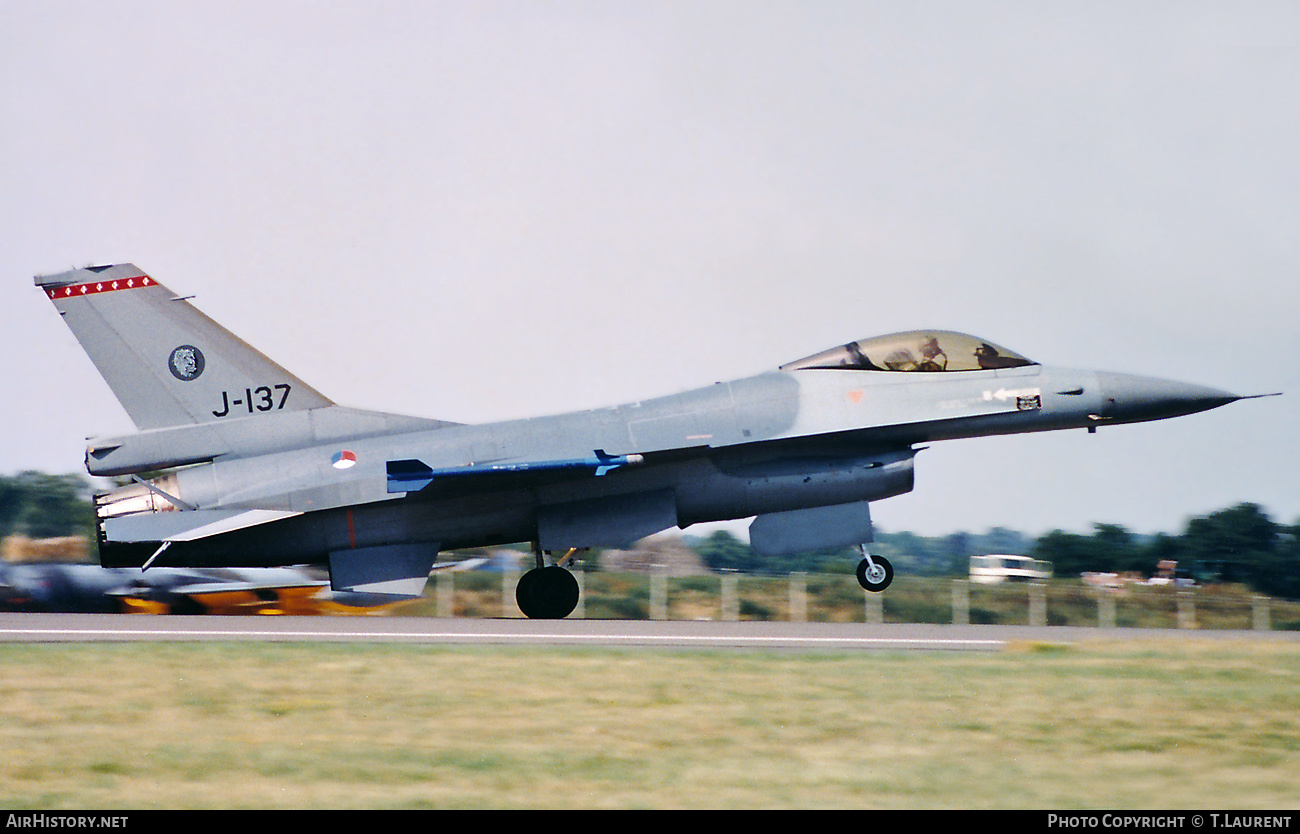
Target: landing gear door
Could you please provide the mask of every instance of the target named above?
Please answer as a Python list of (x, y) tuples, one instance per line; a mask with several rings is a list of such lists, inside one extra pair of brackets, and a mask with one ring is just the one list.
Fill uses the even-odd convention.
[(671, 490), (654, 491), (606, 497), (541, 507), (538, 512), (538, 535), (540, 548), (545, 551), (559, 551), (574, 547), (626, 547), (637, 540), (677, 525), (676, 501)]
[(439, 551), (438, 543), (408, 543), (371, 547), (357, 548), (331, 552), (329, 558), (331, 585), (334, 590), (416, 597), (422, 594)]
[(755, 551), (764, 556), (787, 555), (806, 551), (838, 548), (873, 541), (873, 532), (868, 501), (774, 513), (757, 516), (750, 526), (750, 544)]

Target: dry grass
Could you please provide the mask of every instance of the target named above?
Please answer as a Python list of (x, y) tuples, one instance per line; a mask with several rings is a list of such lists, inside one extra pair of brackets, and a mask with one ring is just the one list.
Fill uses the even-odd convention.
[(1300, 805), (1300, 644), (1282, 641), (1087, 643), (1071, 647), (1025, 644), (997, 654), (686, 652), (232, 643), (0, 647), (0, 806), (16, 808), (704, 808), (829, 807), (950, 808), (1294, 808)]

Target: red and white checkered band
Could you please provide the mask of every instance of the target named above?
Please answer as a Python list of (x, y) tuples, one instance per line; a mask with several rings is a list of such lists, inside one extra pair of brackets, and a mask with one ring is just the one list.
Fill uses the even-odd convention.
[(47, 289), (48, 297), (53, 300), (130, 289), (137, 289), (157, 284), (147, 274), (128, 278), (122, 278), (99, 282), (91, 282)]

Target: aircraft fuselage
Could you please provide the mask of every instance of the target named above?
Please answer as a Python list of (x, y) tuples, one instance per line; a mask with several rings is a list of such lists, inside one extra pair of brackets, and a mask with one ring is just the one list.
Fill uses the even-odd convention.
[[(616, 502), (618, 496), (635, 496), (634, 524), (570, 535), (567, 541), (544, 541), (548, 548), (621, 545), (667, 527), (881, 499), (912, 490), (915, 444), (962, 438), (1096, 426), (1127, 421), (1152, 405), (1133, 393), (1160, 389), (1179, 414), (1212, 407), (1234, 397), (1214, 390), (1142, 378), (1038, 366), (942, 374), (891, 374), (829, 369), (772, 372), (674, 395), (602, 409), (481, 425), (448, 425), (429, 430), (330, 441), (277, 452), (215, 461), (178, 470), (170, 494), (194, 506), (214, 510), (275, 510), (303, 514), (227, 535), (224, 539), (186, 543), (187, 564), (273, 565), (320, 561), (336, 550), (381, 546), (400, 541), (436, 541), (445, 549), (539, 540), (539, 514), (548, 507)], [(597, 479), (588, 469), (534, 483), (527, 478), (529, 461), (589, 457), (596, 448), (611, 454), (635, 452), (645, 460), (618, 467)], [(421, 492), (391, 492), (388, 463), (418, 459), (439, 475)], [(507, 476), (476, 485), (455, 479), (458, 468), (523, 465), (516, 483)], [(353, 464), (340, 470), (334, 462), (341, 451), (350, 453)]]

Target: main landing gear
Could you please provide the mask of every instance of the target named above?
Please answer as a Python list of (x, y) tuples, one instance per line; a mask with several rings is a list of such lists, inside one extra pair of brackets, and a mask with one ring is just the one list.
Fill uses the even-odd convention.
[(577, 580), (565, 565), (571, 561), (578, 549), (571, 550), (554, 565), (546, 566), (542, 551), (535, 548), (536, 567), (522, 575), (516, 589), (516, 601), (521, 611), (530, 619), (561, 619), (569, 615), (576, 608), (580, 592)]
[(874, 592), (880, 592), (884, 590), (891, 584), (893, 577), (893, 568), (887, 559), (879, 556), (872, 557), (863, 543), (858, 545), (863, 558), (859, 564), (856, 572), (859, 583), (864, 589)]
[[(535, 549), (536, 566), (521, 577), (516, 589), (516, 601), (521, 611), (530, 619), (563, 619), (574, 611), (579, 600), (580, 590), (576, 579), (566, 566), (578, 551), (575, 547), (553, 565), (546, 566), (543, 551)], [(870, 555), (864, 544), (858, 546), (863, 558), (856, 571), (859, 584), (868, 591), (881, 592), (893, 582), (893, 567), (885, 557)]]

